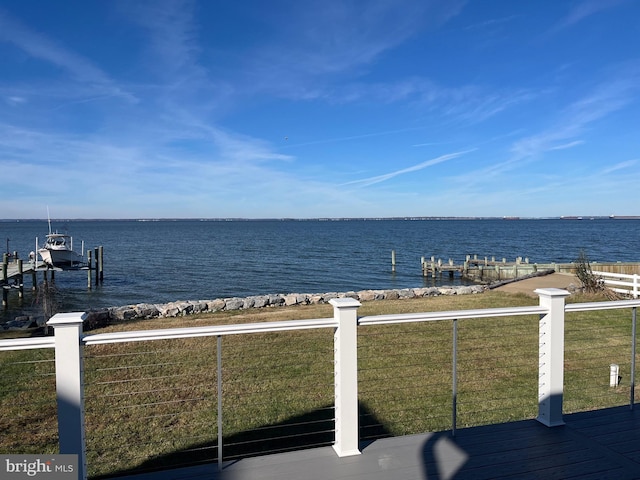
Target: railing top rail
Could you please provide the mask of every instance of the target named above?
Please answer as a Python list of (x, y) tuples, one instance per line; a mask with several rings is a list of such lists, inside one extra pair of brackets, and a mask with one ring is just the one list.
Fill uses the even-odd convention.
[(196, 327), (191, 327), (107, 333), (86, 335), (82, 338), (83, 344), (90, 345), (168, 339), (191, 338), (198, 337), (256, 333), (267, 333), (283, 331), (338, 327), (338, 322), (333, 318), (322, 318), (318, 319), (294, 320), (287, 321), (224, 325)]
[(528, 315), (537, 315), (549, 313), (546, 307), (535, 305), (534, 306), (512, 307), (466, 310), (448, 311), (428, 312), (404, 314), (394, 314), (362, 317), (358, 319), (359, 325), (388, 324), (419, 322), (481, 318)]
[(640, 307), (640, 299), (635, 299), (633, 300), (619, 300), (599, 302), (593, 302), (569, 304), (565, 305), (565, 312), (589, 311), (612, 309), (629, 308)]
[(33, 338), (26, 338), (6, 339), (0, 340), (0, 351), (35, 349), (46, 348), (55, 348), (55, 338), (50, 336), (51, 337)]

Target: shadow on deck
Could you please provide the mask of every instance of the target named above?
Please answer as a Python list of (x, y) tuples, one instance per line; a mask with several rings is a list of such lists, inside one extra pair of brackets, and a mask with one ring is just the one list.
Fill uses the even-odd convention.
[(233, 480), (266, 479), (278, 480), (297, 479), (321, 480), (348, 479), (352, 480), (457, 479), (537, 478), (552, 479), (640, 479), (640, 412), (626, 406), (564, 415), (566, 425), (549, 428), (533, 420), (458, 429), (454, 439), (448, 431), (375, 440), (362, 448), (362, 455), (339, 458), (330, 446), (266, 455), (224, 463), (221, 470), (213, 463), (191, 467), (116, 477), (129, 480), (212, 479)]

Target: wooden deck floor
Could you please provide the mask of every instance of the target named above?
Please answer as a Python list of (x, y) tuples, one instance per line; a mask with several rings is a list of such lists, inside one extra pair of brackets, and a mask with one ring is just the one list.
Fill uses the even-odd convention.
[(123, 477), (118, 478), (130, 480), (170, 480), (212, 479), (235, 480), (338, 480), (489, 479), (640, 479), (640, 405), (633, 412), (627, 406), (569, 415), (565, 415), (566, 426), (548, 428), (532, 420), (463, 429), (458, 430), (455, 438), (446, 432), (382, 439), (365, 446), (359, 456), (338, 458), (331, 447), (326, 447), (246, 459), (224, 465), (220, 472), (215, 464)]

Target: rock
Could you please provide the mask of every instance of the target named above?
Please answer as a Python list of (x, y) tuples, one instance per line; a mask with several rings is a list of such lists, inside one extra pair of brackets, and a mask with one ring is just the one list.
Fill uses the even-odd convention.
[(137, 316), (141, 318), (153, 318), (158, 316), (160, 312), (156, 306), (152, 304), (139, 304), (134, 307), (137, 313)]
[(137, 314), (136, 309), (131, 306), (120, 307), (115, 309), (111, 311), (113, 318), (118, 321), (125, 321), (137, 318), (136, 316)]
[(171, 302), (171, 303), (160, 305), (158, 305), (159, 313), (160, 317), (170, 318), (178, 316), (180, 310), (177, 302)]
[(16, 316), (15, 319), (8, 322), (3, 326), (7, 330), (25, 330), (31, 328), (33, 328), (37, 326), (35, 322), (28, 316)]
[(273, 295), (268, 295), (268, 303), (269, 305), (278, 306), (282, 305), (284, 302), (284, 300), (281, 295), (277, 294), (271, 294)]
[(415, 298), (414, 290), (410, 289), (400, 289), (402, 290), (398, 290), (398, 295), (400, 299)]
[(244, 299), (235, 297), (234, 298), (230, 298), (225, 300), (225, 310), (238, 310), (244, 307)]
[(358, 292), (358, 300), (363, 301), (372, 301), (376, 299), (376, 293), (372, 290), (364, 290)]
[(439, 294), (446, 295), (454, 295), (457, 293), (455, 288), (450, 287), (440, 287), (438, 288)]
[(460, 295), (463, 294), (470, 294), (474, 293), (472, 287), (468, 286), (464, 286), (457, 288), (456, 294)]
[(316, 304), (325, 303), (323, 295), (319, 294), (312, 294), (308, 296), (308, 302), (311, 304)]
[(246, 299), (245, 297), (243, 304), (241, 308), (244, 309), (246, 309), (253, 308), (255, 304), (255, 298), (253, 297), (247, 297)]
[(306, 295), (298, 294), (292, 293), (294, 294), (289, 294), (284, 296), (284, 302), (285, 306), (291, 306), (301, 304), (307, 304), (307, 300)]
[(208, 301), (207, 304), (207, 308), (209, 312), (214, 312), (224, 310), (224, 309), (226, 305), (225, 301), (221, 299), (214, 299), (216, 300)]
[(259, 296), (252, 297), (254, 302), (253, 305), (254, 308), (261, 308), (265, 307), (269, 305), (269, 296), (265, 295), (261, 295)]

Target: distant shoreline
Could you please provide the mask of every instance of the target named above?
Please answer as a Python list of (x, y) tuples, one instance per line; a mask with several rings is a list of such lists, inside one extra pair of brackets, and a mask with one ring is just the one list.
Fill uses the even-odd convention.
[[(509, 221), (528, 220), (605, 220), (609, 219), (616, 220), (640, 220), (640, 215), (623, 215), (595, 216), (586, 215), (582, 216), (523, 217), (515, 216), (494, 217), (490, 216), (471, 217), (457, 216), (416, 216), (394, 217), (334, 217), (300, 218), (253, 218), (231, 217), (197, 218), (199, 217), (179, 218), (75, 218), (63, 218), (51, 219), (52, 222), (85, 222), (89, 221), (102, 222), (190, 222), (196, 221), (205, 222), (249, 222), (272, 221), (320, 222), (324, 221), (331, 222), (364, 221), (435, 221), (450, 220), (454, 221), (487, 220), (505, 220)], [(29, 219), (0, 219), (0, 222), (10, 223), (23, 222), (47, 222), (47, 218), (31, 218)]]

